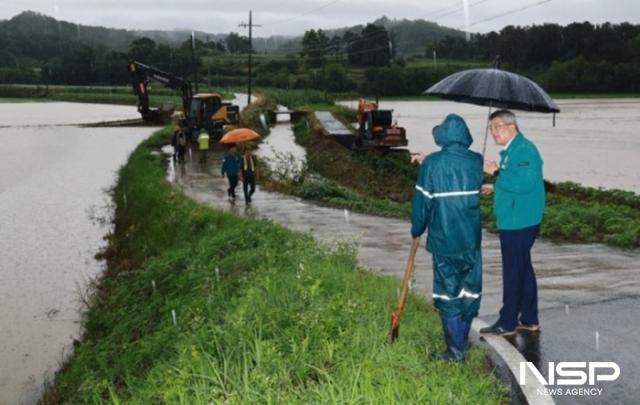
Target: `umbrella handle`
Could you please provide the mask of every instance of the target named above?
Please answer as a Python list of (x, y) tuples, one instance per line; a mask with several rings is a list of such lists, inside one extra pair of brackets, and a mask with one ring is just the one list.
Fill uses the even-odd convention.
[(487, 123), (487, 124), (485, 127), (485, 132), (483, 146), (482, 153), (483, 161), (485, 156), (486, 151), (486, 147), (488, 135), (489, 127), (489, 116), (490, 118), (492, 111), (492, 107), (490, 103), (489, 108), (488, 116)]

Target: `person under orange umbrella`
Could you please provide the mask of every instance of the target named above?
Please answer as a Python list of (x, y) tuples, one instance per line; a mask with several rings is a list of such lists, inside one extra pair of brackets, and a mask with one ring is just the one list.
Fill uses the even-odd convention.
[(245, 199), (245, 204), (250, 206), (251, 202), (251, 198), (255, 191), (256, 185), (256, 172), (255, 163), (254, 159), (252, 155), (252, 151), (250, 147), (245, 147), (242, 155), (241, 164), (241, 172), (243, 184), (243, 191)]
[(237, 186), (239, 178), (240, 164), (240, 159), (235, 145), (230, 145), (229, 150), (225, 152), (223, 163), (221, 168), (221, 172), (222, 176), (226, 175), (229, 183), (229, 187), (227, 190), (228, 196), (231, 202), (235, 202), (236, 197), (235, 190)]

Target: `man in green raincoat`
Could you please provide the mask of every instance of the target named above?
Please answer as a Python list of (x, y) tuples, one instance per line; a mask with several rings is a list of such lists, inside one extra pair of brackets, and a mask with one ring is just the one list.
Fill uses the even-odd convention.
[(422, 162), (419, 168), (417, 182), (412, 202), (412, 221), (411, 234), (414, 239), (420, 236), (428, 229), (426, 248), (433, 256), (433, 299), (441, 317), (447, 348), (444, 352), (435, 354), (436, 359), (462, 361), (471, 323), (478, 313), (481, 295), (482, 260), (481, 255), (481, 232), (479, 194), (483, 178), (483, 160), (481, 155), (468, 149), (473, 140), (465, 122), (459, 115), (449, 114), (441, 124), (432, 130), (436, 144), (443, 149), (427, 156)]

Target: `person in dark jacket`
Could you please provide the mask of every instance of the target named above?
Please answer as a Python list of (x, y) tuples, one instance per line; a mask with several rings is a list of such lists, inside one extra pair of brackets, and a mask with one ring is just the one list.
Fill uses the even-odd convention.
[(443, 149), (427, 156), (421, 163), (412, 202), (412, 218), (411, 235), (415, 240), (428, 229), (426, 248), (432, 255), (434, 280), (433, 285), (434, 304), (441, 317), (447, 347), (444, 352), (433, 354), (436, 359), (462, 361), (471, 323), (478, 313), (481, 297), (482, 259), (481, 254), (481, 234), (479, 194), (482, 183), (482, 156), (468, 149), (473, 140), (465, 122), (459, 115), (449, 114), (440, 125), (432, 129), (436, 144)]
[(226, 175), (229, 183), (228, 194), (230, 200), (234, 202), (236, 198), (235, 189), (238, 183), (240, 167), (240, 159), (237, 153), (237, 150), (235, 146), (231, 146), (225, 154), (221, 171), (222, 176)]
[(498, 320), (492, 326), (479, 330), (484, 334), (512, 335), (516, 333), (516, 329), (539, 331), (537, 292), (537, 283), (531, 260), (531, 251), (538, 234), (543, 215), (545, 200), (545, 193), (543, 175), (543, 162), (536, 146), (521, 133), (514, 114), (507, 110), (498, 110), (490, 115), (489, 128), (496, 144), (503, 146), (499, 164), (494, 161), (485, 161), (483, 171), (496, 177), (493, 185), (483, 185), (482, 194), (494, 194), (494, 212), (499, 233), (502, 257), (503, 272), (503, 303)]
[(256, 171), (255, 166), (255, 162), (250, 148), (246, 148), (243, 154), (241, 162), (241, 172), (243, 184), (243, 191), (245, 199), (245, 203), (248, 205), (251, 204), (251, 198), (255, 191), (256, 183), (255, 175)]

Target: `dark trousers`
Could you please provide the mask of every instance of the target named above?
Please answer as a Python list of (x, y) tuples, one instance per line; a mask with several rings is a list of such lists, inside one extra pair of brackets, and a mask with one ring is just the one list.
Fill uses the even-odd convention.
[[(177, 158), (179, 162), (185, 162), (185, 145), (178, 145), (177, 148)], [(174, 157), (174, 162), (175, 160), (175, 155)]]
[(432, 252), (433, 262), (433, 292), (434, 304), (443, 318), (449, 318), (460, 317), (465, 321), (471, 322), (473, 318), (477, 316), (480, 305), (482, 284), (482, 257), (480, 249), (475, 250), (454, 256), (443, 256)]
[(229, 196), (235, 199), (236, 197), (235, 190), (237, 186), (238, 182), (238, 176), (226, 176), (228, 177), (229, 187), (227, 191)]
[(538, 324), (537, 282), (531, 260), (531, 251), (539, 231), (539, 224), (531, 227), (515, 230), (499, 230), (501, 247), (503, 271), (503, 303), (498, 324), (507, 330), (513, 330), (516, 326), (519, 319), (525, 324)]
[(244, 197), (246, 202), (251, 202), (251, 196), (254, 194), (255, 190), (255, 175), (252, 173), (245, 173), (243, 176), (243, 189)]

